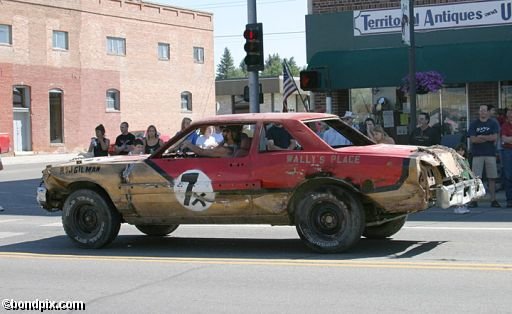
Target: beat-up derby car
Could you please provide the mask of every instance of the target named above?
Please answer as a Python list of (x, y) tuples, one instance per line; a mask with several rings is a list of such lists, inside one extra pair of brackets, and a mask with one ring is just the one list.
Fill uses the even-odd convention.
[[(189, 128), (172, 138), (160, 149), (151, 155), (116, 156), (74, 160), (57, 166), (47, 166), (43, 173), (43, 182), (38, 189), (37, 198), (42, 207), (50, 211), (62, 210), (62, 221), (67, 236), (84, 248), (101, 248), (116, 239), (121, 223), (133, 224), (143, 233), (153, 236), (167, 236), (181, 224), (252, 224), (295, 225), (300, 238), (313, 250), (324, 253), (341, 252), (353, 246), (362, 236), (379, 239), (392, 236), (402, 228), (408, 215), (435, 206), (444, 208), (469, 202), (486, 194), (481, 180), (475, 177), (461, 156), (451, 149), (443, 146), (424, 147), (377, 144), (333, 115), (317, 113), (258, 113), (217, 116), (193, 123)], [(223, 134), (223, 141), (200, 147), (188, 142), (191, 134), (205, 129), (212, 125)]]

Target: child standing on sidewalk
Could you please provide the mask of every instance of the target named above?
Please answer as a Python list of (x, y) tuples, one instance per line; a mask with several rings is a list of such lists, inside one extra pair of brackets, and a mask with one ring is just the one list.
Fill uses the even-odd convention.
[[(464, 162), (465, 162), (467, 167), (470, 168), (466, 158), (466, 147), (462, 142), (455, 147), (455, 151), (464, 158)], [(454, 213), (457, 214), (465, 214), (470, 212), (466, 205), (461, 205), (454, 208)], [(464, 174), (463, 172), (463, 176), (466, 176), (465, 172)]]

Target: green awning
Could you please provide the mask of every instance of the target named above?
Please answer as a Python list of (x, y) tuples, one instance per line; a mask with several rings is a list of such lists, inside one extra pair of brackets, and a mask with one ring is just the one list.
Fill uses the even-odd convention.
[[(408, 47), (399, 48), (383, 48), (352, 51), (324, 51), (316, 53), (311, 59), (308, 65), (308, 69), (318, 69), (322, 74), (322, 90), (328, 90), (393, 86), (400, 86), (402, 79), (408, 72)], [(446, 84), (455, 83), (494, 81), (505, 80), (512, 80), (512, 41), (465, 43), (457, 44), (416, 47), (416, 72), (436, 70), (444, 76)]]

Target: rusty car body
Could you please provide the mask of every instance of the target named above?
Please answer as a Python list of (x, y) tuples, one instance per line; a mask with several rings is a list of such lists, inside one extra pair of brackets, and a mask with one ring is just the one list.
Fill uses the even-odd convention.
[[(424, 147), (377, 144), (333, 115), (317, 113), (263, 113), (217, 116), (193, 123), (187, 130), (169, 140), (163, 147), (152, 155), (120, 156), (78, 159), (56, 166), (47, 166), (43, 173), (43, 181), (36, 195), (41, 206), (50, 211), (61, 210), (64, 229), (70, 238), (83, 247), (98, 248), (108, 244), (117, 236), (121, 223), (133, 224), (144, 233), (155, 236), (164, 236), (175, 230), (180, 224), (252, 224), (295, 225), (299, 235), (308, 247), (319, 252), (341, 252), (351, 247), (363, 236), (370, 238), (386, 238), (398, 232), (405, 222), (408, 214), (424, 210), (433, 206), (447, 207), (467, 203), (485, 194), (481, 180), (474, 177), (461, 157), (451, 149), (442, 146)], [(191, 152), (182, 151), (183, 143), (189, 134), (209, 125), (223, 127), (238, 126), (246, 139), (246, 151), (241, 152), (242, 145), (230, 156), (219, 158), (201, 157)], [(294, 150), (269, 150), (267, 145), (268, 129), (274, 125), (281, 126), (298, 142)], [(331, 146), (314, 131), (314, 123), (323, 123), (351, 141), (351, 145)]]

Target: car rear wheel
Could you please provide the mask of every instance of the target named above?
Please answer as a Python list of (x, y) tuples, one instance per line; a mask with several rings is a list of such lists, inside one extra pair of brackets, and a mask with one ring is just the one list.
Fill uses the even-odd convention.
[(86, 248), (99, 248), (104, 246), (113, 241), (119, 232), (121, 219), (119, 214), (105, 198), (97, 192), (92, 190), (82, 189), (74, 192), (66, 199), (63, 208), (62, 220), (64, 229), (67, 235), (80, 246)]
[(353, 193), (341, 188), (332, 188), (328, 189), (323, 189), (325, 192), (316, 191), (306, 192), (303, 199), (299, 203), (295, 213), (295, 222), (297, 231), (300, 237), (308, 247), (318, 252), (325, 253), (334, 253), (341, 252), (348, 249), (354, 245), (361, 237), (365, 222), (364, 213), (360, 200)]
[(172, 225), (137, 225), (135, 226), (138, 230), (147, 235), (152, 236), (165, 236), (171, 233), (177, 229), (179, 225), (178, 224), (174, 224)]
[(400, 218), (390, 221), (380, 225), (366, 227), (363, 233), (363, 236), (370, 239), (383, 239), (391, 236), (397, 233), (403, 226), (407, 220), (407, 216), (405, 216)]

